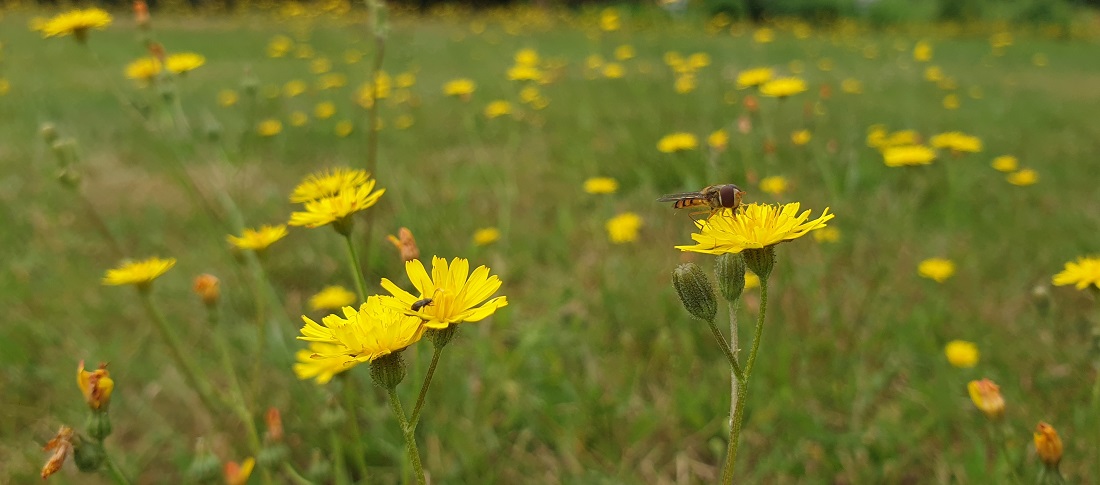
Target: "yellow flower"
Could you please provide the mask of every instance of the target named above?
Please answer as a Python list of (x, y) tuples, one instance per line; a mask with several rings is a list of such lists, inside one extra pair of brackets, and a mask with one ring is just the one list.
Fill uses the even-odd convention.
[(497, 275), (490, 276), (490, 268), (481, 265), (470, 274), (468, 260), (456, 257), (449, 263), (443, 258), (433, 257), (431, 277), (418, 259), (406, 262), (406, 272), (419, 295), (410, 294), (387, 279), (381, 279), (381, 286), (393, 295), (396, 300), (389, 300), (390, 305), (395, 302), (402, 311), (409, 311), (414, 303), (425, 298), (433, 298), (432, 304), (421, 308), (415, 313), (427, 328), (444, 329), (451, 325), (463, 322), (477, 322), (493, 314), (498, 309), (507, 305), (507, 297), (501, 296), (489, 299), (502, 285)]
[(788, 188), (789, 184), (786, 178), (781, 176), (769, 176), (762, 179), (759, 185), (760, 190), (763, 192), (774, 195), (782, 195)]
[(349, 358), (355, 362), (369, 362), (383, 356), (398, 352), (420, 340), (425, 329), (421, 324), (421, 319), (396, 309), (401, 303), (393, 303), (394, 297), (373, 295), (357, 309), (350, 306), (342, 307), (343, 317), (333, 314), (324, 317), (321, 325), (306, 316), (301, 316), (305, 324), (301, 329), (300, 340), (330, 344), (313, 352), (310, 358), (333, 359)]
[(1011, 184), (1019, 186), (1028, 186), (1037, 183), (1039, 177), (1037, 172), (1031, 169), (1023, 169), (1016, 172), (1008, 174), (1006, 177), (1007, 181)]
[(539, 61), (539, 56), (536, 50), (529, 48), (518, 50), (514, 56), (514, 60), (517, 65), (532, 66), (538, 65)]
[[(314, 379), (317, 385), (327, 384), (336, 375), (349, 369), (359, 362), (349, 356), (338, 354), (344, 347), (338, 344), (318, 342), (310, 342), (308, 349), (302, 349), (296, 352), (295, 356), (297, 361), (292, 367), (295, 374), (300, 380)], [(336, 354), (336, 356), (324, 358), (320, 357), (321, 354), (331, 355)], [(314, 359), (314, 355), (319, 356)]]
[(409, 72), (405, 72), (397, 75), (394, 81), (397, 87), (405, 89), (410, 88), (415, 85), (416, 81), (416, 74)]
[(310, 71), (314, 74), (323, 74), (328, 72), (332, 69), (332, 64), (330, 60), (326, 58), (318, 58), (311, 61), (310, 66)]
[(149, 57), (134, 60), (128, 64), (125, 69), (125, 74), (128, 79), (132, 79), (146, 84), (152, 82), (162, 70), (160, 61), (155, 58)]
[(1050, 425), (1044, 422), (1040, 422), (1037, 426), (1036, 430), (1033, 435), (1033, 439), (1035, 444), (1037, 453), (1044, 465), (1049, 468), (1056, 469), (1059, 464), (1063, 454), (1063, 444), (1057, 431)]
[(336, 112), (336, 108), (334, 103), (329, 101), (325, 101), (317, 104), (314, 110), (314, 117), (321, 120), (331, 118)]
[(374, 205), (383, 194), (385, 189), (371, 192), (376, 184), (375, 180), (371, 179), (365, 184), (342, 190), (334, 195), (305, 202), (303, 212), (292, 212), (289, 226), (303, 226), (309, 228), (315, 228), (334, 223), (335, 228), (343, 234), (348, 229), (347, 225), (350, 221), (349, 217)]
[(205, 305), (210, 306), (216, 305), (220, 297), (220, 281), (216, 276), (209, 274), (202, 274), (195, 278), (192, 288), (194, 292), (198, 295)]
[(584, 183), (583, 190), (589, 194), (612, 194), (616, 192), (619, 186), (619, 185), (616, 179), (609, 177), (595, 177), (587, 179)]
[(617, 11), (613, 8), (608, 7), (602, 10), (599, 21), (600, 29), (606, 32), (617, 31), (620, 27), (620, 17)]
[(238, 102), (239, 96), (236, 91), (225, 89), (219, 92), (217, 100), (219, 105), (225, 107), (233, 106)]
[(603, 66), (602, 73), (605, 78), (612, 79), (619, 79), (625, 76), (625, 69), (623, 65), (619, 63), (608, 63)]
[(606, 228), (610, 241), (616, 244), (620, 244), (632, 242), (637, 239), (639, 230), (643, 224), (642, 218), (638, 215), (632, 212), (626, 212), (615, 216), (606, 222)]
[[(340, 137), (346, 137), (350, 135), (354, 129), (354, 126), (352, 122), (348, 120), (342, 120), (337, 122), (334, 128), (335, 133)], [(381, 122), (379, 122), (379, 126), (381, 126)]]
[(1078, 290), (1082, 290), (1092, 286), (1100, 290), (1100, 257), (1078, 257), (1075, 262), (1066, 262), (1064, 266), (1064, 270), (1054, 276), (1052, 281), (1055, 286), (1061, 286), (1074, 285)]
[(976, 345), (970, 342), (961, 340), (953, 340), (945, 345), (945, 352), (947, 359), (952, 366), (959, 368), (972, 368), (978, 363), (979, 357), (979, 351)]
[(942, 103), (945, 109), (953, 110), (958, 109), (960, 105), (958, 96), (955, 94), (950, 94), (945, 96)]
[(929, 258), (918, 264), (918, 274), (922, 277), (934, 280), (938, 283), (942, 283), (952, 276), (955, 271), (955, 264), (950, 260), (942, 258)]
[(487, 118), (492, 119), (512, 113), (512, 106), (510, 102), (503, 100), (497, 100), (489, 103), (484, 110), (484, 114)]
[(114, 384), (106, 368), (107, 364), (101, 363), (95, 371), (91, 372), (86, 371), (84, 367), (84, 361), (79, 362), (77, 376), (77, 383), (83, 395), (86, 402), (91, 409), (97, 410), (106, 407), (109, 403)]
[(658, 150), (663, 153), (671, 153), (696, 149), (698, 145), (697, 137), (690, 133), (679, 132), (667, 135), (659, 140), (657, 146)]
[(298, 127), (303, 126), (309, 122), (309, 116), (305, 112), (301, 111), (293, 111), (289, 116), (289, 122), (291, 126)]
[(840, 233), (839, 229), (832, 227), (827, 227), (814, 232), (813, 235), (815, 241), (825, 243), (830, 243), (839, 241), (840, 237)]
[(834, 214), (829, 214), (827, 207), (816, 220), (809, 220), (811, 209), (799, 213), (800, 203), (795, 202), (781, 205), (765, 205), (755, 203), (741, 206), (737, 211), (723, 210), (704, 220), (694, 222), (701, 232), (690, 235), (697, 244), (690, 246), (675, 246), (679, 250), (718, 255), (728, 253), (739, 253), (746, 249), (758, 249), (797, 239), (812, 231), (826, 227), (826, 222), (834, 218)]
[(409, 128), (413, 125), (415, 121), (412, 115), (406, 114), (400, 114), (394, 121), (394, 126), (399, 130), (404, 130)]
[(924, 71), (923, 76), (926, 81), (933, 82), (938, 82), (944, 79), (944, 75), (942, 69), (937, 66), (928, 66)]
[(803, 129), (796, 131), (791, 134), (791, 139), (793, 144), (798, 146), (802, 146), (807, 144), (811, 140), (812, 136), (811, 131)]
[(318, 90), (323, 90), (344, 87), (347, 83), (347, 75), (340, 73), (330, 73), (324, 75), (319, 78), (316, 85)]
[(0, 96), (3, 96), (9, 93), (11, 86), (10, 81), (4, 78), (0, 78)]
[(476, 85), (472, 80), (464, 78), (452, 80), (446, 83), (443, 88), (444, 94), (448, 96), (454, 96), (468, 99), (476, 89)]
[(628, 60), (635, 57), (635, 49), (630, 45), (620, 45), (615, 49), (614, 53), (614, 57), (618, 60), (623, 61)]
[(900, 130), (890, 133), (889, 135), (885, 140), (884, 145), (889, 146), (918, 145), (921, 141), (921, 135), (915, 130)]
[(188, 52), (169, 55), (165, 60), (165, 69), (176, 74), (183, 74), (198, 68), (205, 64), (205, 57), (196, 53)]
[(760, 86), (759, 91), (762, 96), (784, 98), (801, 93), (807, 90), (807, 85), (805, 81), (800, 78), (794, 77), (789, 77), (771, 80)]
[(347, 64), (356, 64), (362, 59), (363, 55), (361, 52), (355, 49), (347, 49), (343, 54), (343, 61)]
[(308, 89), (308, 85), (303, 80), (293, 80), (286, 83), (283, 88), (284, 95), (289, 98), (295, 97), (304, 93)]
[(520, 98), (523, 103), (531, 103), (541, 99), (541, 94), (538, 88), (534, 86), (528, 86), (521, 89), (520, 94)]
[(508, 80), (521, 81), (540, 81), (543, 77), (543, 72), (536, 67), (524, 65), (516, 65), (509, 69), (507, 73)]
[(1016, 171), (1018, 167), (1018, 160), (1016, 157), (1009, 155), (1002, 155), (1004, 156), (999, 156), (993, 159), (991, 165), (995, 170), (1006, 173)]
[(729, 136), (725, 129), (719, 129), (710, 134), (707, 139), (708, 146), (717, 151), (725, 150), (728, 146), (729, 140)]
[(227, 236), (227, 240), (234, 246), (239, 249), (261, 252), (275, 242), (283, 238), (288, 234), (287, 227), (283, 225), (274, 226), (264, 225), (259, 230), (247, 228), (243, 230), (243, 233), (240, 237), (232, 235)]
[(995, 419), (999, 418), (1003, 415), (1005, 406), (1005, 401), (999, 390), (999, 386), (989, 379), (985, 378), (980, 381), (970, 381), (968, 384), (968, 392), (975, 406), (991, 419)]
[(774, 41), (775, 36), (774, 32), (771, 28), (763, 27), (755, 30), (753, 34), (753, 39), (755, 43), (764, 44), (769, 43)]
[(128, 261), (116, 268), (108, 270), (101, 282), (105, 285), (126, 285), (130, 284), (142, 287), (146, 286), (173, 267), (177, 260), (173, 258), (163, 259), (155, 257), (140, 261)]
[(314, 311), (323, 310), (333, 310), (348, 306), (353, 304), (357, 298), (356, 294), (339, 285), (332, 285), (326, 287), (310, 298), (309, 303), (310, 308)]
[(930, 61), (934, 52), (930, 43), (924, 40), (917, 42), (913, 50), (913, 55), (915, 61), (924, 62)]
[(103, 30), (113, 21), (110, 14), (100, 8), (91, 8), (89, 9), (78, 9), (54, 16), (45, 22), (40, 29), (44, 37), (50, 37), (72, 35), (79, 41), (83, 42), (89, 29)]
[(279, 120), (271, 119), (266, 119), (258, 123), (257, 128), (258, 134), (265, 137), (271, 137), (279, 134), (282, 130), (282, 124)]
[(863, 91), (863, 84), (859, 80), (852, 78), (847, 78), (842, 81), (840, 87), (843, 92), (851, 94), (861, 94)]
[(760, 287), (761, 281), (759, 276), (754, 273), (750, 272), (745, 272), (745, 285), (744, 289), (747, 290)]
[(927, 165), (932, 163), (936, 157), (936, 152), (930, 148), (922, 145), (905, 145), (903, 146), (888, 146), (883, 151), (884, 162), (886, 166), (893, 167), (921, 165)]
[(255, 465), (255, 459), (250, 457), (246, 459), (239, 464), (232, 461), (226, 463), (224, 467), (224, 472), (225, 480), (227, 485), (244, 485), (248, 483), (251, 474)]
[(693, 71), (709, 66), (711, 62), (709, 54), (702, 52), (698, 52), (690, 55), (686, 62), (687, 66)]
[(370, 175), (364, 170), (339, 167), (334, 169), (329, 169), (311, 174), (295, 187), (289, 199), (293, 203), (302, 203), (333, 196), (345, 190), (363, 185), (370, 181)]
[(494, 227), (489, 227), (476, 230), (473, 236), (473, 241), (476, 246), (484, 246), (497, 241), (500, 237), (500, 231)]
[(280, 58), (285, 56), (293, 46), (293, 41), (288, 37), (280, 35), (270, 40), (267, 46), (267, 56), (273, 58)]

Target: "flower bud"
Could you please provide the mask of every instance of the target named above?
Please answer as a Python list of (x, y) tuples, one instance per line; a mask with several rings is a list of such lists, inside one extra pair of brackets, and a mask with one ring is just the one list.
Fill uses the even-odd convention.
[(196, 443), (195, 454), (194, 458), (185, 473), (192, 483), (206, 483), (214, 481), (220, 476), (221, 468), (220, 460), (210, 451), (206, 445), (205, 440), (200, 438)]
[(133, 4), (133, 8), (135, 16), (135, 23), (144, 30), (147, 31), (150, 17), (147, 3), (143, 0), (136, 0)]
[(713, 288), (703, 271), (695, 263), (688, 263), (678, 266), (673, 272), (673, 284), (684, 307), (693, 317), (709, 322), (713, 322), (717, 312), (717, 303)]
[(85, 430), (91, 437), (101, 441), (107, 438), (112, 433), (112, 427), (109, 415), (105, 412), (91, 412), (88, 417)]
[(51, 145), (57, 140), (59, 136), (57, 130), (56, 125), (50, 122), (46, 122), (41, 125), (39, 129), (39, 132), (43, 139), (46, 143)]
[(265, 414), (265, 422), (267, 427), (266, 438), (268, 441), (277, 442), (283, 441), (284, 431), (281, 419), (281, 415), (278, 409), (274, 407), (270, 407)]
[(220, 283), (218, 278), (209, 274), (201, 274), (194, 280), (193, 291), (198, 294), (206, 306), (211, 307), (216, 305), (220, 296)]
[(370, 363), (370, 374), (375, 384), (384, 389), (391, 390), (395, 388), (404, 378), (406, 374), (405, 364), (400, 352), (395, 352), (383, 356), (376, 359)]
[(414, 260), (419, 259), (420, 255), (418, 247), (411, 231), (405, 227), (401, 227), (398, 233), (398, 236), (388, 235), (387, 238), (398, 250), (403, 261), (408, 262)]
[(428, 329), (424, 332), (427, 339), (432, 342), (434, 348), (440, 349), (446, 346), (453, 338), (457, 332), (458, 327), (456, 324), (452, 324), (443, 329)]
[(1063, 454), (1063, 445), (1059, 435), (1055, 429), (1050, 425), (1044, 422), (1040, 422), (1035, 430), (1033, 437), (1037, 452), (1041, 460), (1048, 469), (1057, 469)]
[(775, 261), (775, 256), (774, 245), (761, 248), (746, 249), (742, 252), (746, 266), (754, 273), (759, 276), (762, 282), (766, 282), (774, 267)]
[(80, 361), (78, 368), (77, 382), (86, 402), (92, 410), (97, 410), (104, 409), (108, 406), (114, 383), (106, 369), (106, 363), (101, 363), (98, 369), (92, 372), (87, 372), (84, 368), (84, 361)]
[(61, 426), (56, 436), (49, 441), (44, 447), (44, 451), (53, 451), (53, 453), (48, 459), (41, 471), (41, 477), (45, 479), (60, 470), (65, 461), (73, 451), (73, 446), (72, 441), (74, 433), (72, 428), (65, 426)]
[(73, 454), (74, 462), (79, 470), (86, 473), (94, 472), (100, 469), (106, 461), (106, 453), (102, 446), (98, 443), (86, 440), (82, 440), (78, 438), (73, 441)]
[(255, 465), (255, 459), (248, 458), (239, 463), (231, 461), (225, 463), (224, 470), (225, 483), (228, 485), (243, 485), (247, 483)]
[(999, 390), (999, 386), (989, 379), (985, 378), (980, 381), (970, 381), (968, 384), (968, 391), (973, 402), (978, 409), (985, 413), (988, 418), (994, 420), (998, 419), (1004, 415), (1005, 402)]
[(733, 253), (728, 253), (717, 256), (716, 261), (715, 272), (719, 290), (723, 297), (727, 302), (732, 303), (739, 298), (746, 285), (745, 275), (746, 267), (743, 257), (739, 254)]

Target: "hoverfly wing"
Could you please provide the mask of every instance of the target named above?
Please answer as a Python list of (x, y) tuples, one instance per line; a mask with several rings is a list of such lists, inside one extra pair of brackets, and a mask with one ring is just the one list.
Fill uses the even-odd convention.
[(703, 194), (698, 191), (693, 192), (685, 192), (669, 194), (660, 197), (655, 201), (662, 202), (673, 202), (688, 199), (698, 199), (703, 198)]

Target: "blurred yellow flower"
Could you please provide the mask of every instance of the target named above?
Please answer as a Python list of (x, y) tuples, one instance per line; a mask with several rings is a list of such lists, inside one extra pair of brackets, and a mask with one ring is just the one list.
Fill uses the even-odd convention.
[(270, 40), (267, 46), (267, 56), (273, 58), (280, 58), (285, 56), (293, 47), (293, 41), (288, 37), (282, 35), (278, 35)]
[[(352, 122), (348, 120), (341, 120), (335, 124), (334, 129), (335, 134), (340, 137), (346, 137), (350, 135), (354, 130), (354, 126)], [(379, 126), (381, 126), (381, 122), (379, 122)]]
[(832, 227), (826, 227), (813, 232), (813, 236), (815, 241), (823, 243), (830, 243), (839, 241), (840, 237), (840, 233), (839, 229)]
[[(350, 356), (338, 354), (344, 346), (337, 344), (318, 342), (310, 342), (307, 349), (298, 350), (295, 355), (296, 361), (293, 365), (293, 370), (298, 379), (303, 380), (313, 379), (319, 385), (327, 384), (336, 375), (353, 367), (358, 362)], [(336, 356), (325, 358), (321, 357), (322, 354)]]
[(955, 94), (950, 94), (945, 96), (942, 102), (944, 108), (946, 109), (953, 110), (958, 109), (960, 105), (958, 96)]
[(626, 212), (617, 215), (606, 222), (606, 228), (609, 238), (612, 243), (619, 244), (634, 242), (638, 237), (639, 230), (643, 224), (642, 218), (638, 215), (632, 212)]
[(930, 164), (935, 160), (936, 156), (935, 151), (928, 147), (921, 145), (905, 145), (903, 146), (888, 146), (883, 151), (883, 156), (885, 165), (891, 167), (926, 165)]
[(922, 41), (917, 42), (913, 50), (913, 55), (915, 61), (922, 62), (927, 62), (931, 60), (933, 53), (933, 49), (930, 43), (927, 41), (922, 40)]
[(510, 68), (507, 72), (507, 79), (515, 81), (540, 81), (543, 77), (543, 72), (539, 69), (537, 67), (525, 65), (517, 65)]
[(369, 362), (389, 354), (399, 352), (420, 340), (425, 330), (419, 318), (402, 313), (391, 304), (393, 297), (375, 295), (370, 297), (358, 309), (348, 306), (342, 308), (343, 317), (333, 314), (323, 317), (322, 325), (303, 315), (304, 326), (300, 329), (301, 335), (296, 338), (304, 341), (325, 343), (330, 345), (311, 354), (311, 358), (334, 359), (349, 358), (357, 362)]
[(979, 381), (970, 381), (968, 384), (968, 392), (975, 406), (985, 414), (989, 419), (997, 419), (1004, 415), (1005, 402), (998, 385), (988, 378), (985, 378)]
[(309, 304), (312, 311), (324, 310), (333, 310), (348, 306), (353, 304), (357, 298), (356, 294), (339, 285), (331, 285), (324, 288), (319, 292), (310, 297)]
[(79, 362), (77, 374), (77, 384), (90, 408), (96, 410), (106, 407), (109, 403), (114, 384), (106, 368), (107, 364), (101, 363), (97, 369), (91, 372), (86, 371), (84, 367), (84, 361)]
[(512, 104), (510, 102), (503, 100), (497, 100), (489, 103), (484, 110), (484, 116), (490, 119), (494, 119), (498, 117), (508, 115), (513, 112)]
[(282, 130), (282, 123), (278, 120), (269, 118), (258, 123), (257, 128), (258, 134), (265, 137), (271, 137), (279, 134)]
[(330, 101), (325, 101), (317, 104), (314, 109), (314, 117), (321, 120), (327, 119), (336, 114), (336, 107), (334, 103)]
[(289, 200), (293, 203), (302, 203), (333, 196), (347, 189), (352, 189), (368, 183), (370, 176), (365, 170), (337, 167), (337, 168), (320, 171), (309, 175), (294, 188)]
[(239, 464), (232, 461), (226, 463), (223, 471), (226, 485), (243, 485), (247, 484), (255, 465), (255, 458), (249, 457)]
[(450, 96), (454, 96), (468, 99), (476, 89), (475, 83), (471, 80), (464, 78), (452, 80), (446, 83), (443, 88), (444, 94)]
[(204, 56), (191, 52), (185, 52), (169, 55), (165, 60), (165, 68), (169, 71), (176, 74), (184, 74), (204, 65), (206, 60)]
[(498, 276), (490, 274), (490, 268), (481, 265), (470, 274), (468, 260), (454, 257), (449, 264), (445, 258), (433, 257), (430, 278), (420, 260), (406, 261), (406, 271), (410, 280), (417, 291), (417, 295), (407, 292), (386, 278), (381, 279), (381, 286), (395, 297), (389, 304), (396, 304), (398, 309), (408, 312), (414, 302), (427, 298), (433, 298), (433, 303), (415, 312), (426, 328), (441, 329), (463, 322), (476, 322), (486, 318), (508, 304), (505, 295), (489, 299), (502, 285)]
[(791, 134), (791, 140), (794, 145), (798, 146), (802, 146), (808, 144), (812, 137), (811, 131), (803, 129), (796, 131)]
[(769, 81), (760, 86), (759, 91), (762, 96), (784, 98), (807, 91), (806, 82), (800, 78), (794, 77), (788, 77), (786, 78), (780, 78)]
[(0, 77), (0, 96), (3, 96), (9, 93), (11, 86), (10, 81), (4, 78)]
[(106, 275), (102, 280), (102, 284), (115, 286), (124, 285), (136, 285), (140, 287), (146, 286), (173, 267), (177, 263), (175, 258), (163, 259), (155, 257), (140, 261), (126, 261), (116, 268), (107, 271)]
[(619, 185), (616, 179), (609, 177), (593, 177), (586, 180), (583, 185), (583, 190), (589, 194), (612, 194), (616, 192), (619, 186)]
[(488, 227), (486, 228), (481, 228), (475, 231), (472, 238), (475, 245), (480, 246), (484, 246), (497, 241), (500, 237), (500, 231), (494, 227)]
[(238, 249), (249, 250), (260, 252), (264, 250), (272, 244), (285, 237), (288, 233), (287, 226), (283, 225), (273, 226), (265, 225), (258, 229), (245, 228), (241, 236), (237, 236), (231, 235), (227, 236), (228, 242)]
[(937, 66), (928, 66), (924, 71), (924, 79), (930, 82), (938, 82), (943, 80), (944, 76), (941, 68)]
[(128, 79), (132, 79), (147, 84), (153, 81), (161, 71), (162, 67), (160, 61), (155, 58), (149, 57), (145, 57), (133, 61), (128, 64), (125, 69), (125, 74)]
[(771, 176), (763, 178), (759, 184), (760, 191), (774, 195), (782, 195), (788, 188), (789, 184), (787, 179), (782, 176)]
[(535, 49), (525, 48), (516, 52), (514, 56), (514, 60), (517, 65), (533, 66), (537, 66), (539, 62), (539, 55)]
[(291, 213), (289, 226), (303, 226), (309, 228), (315, 228), (331, 224), (342, 234), (348, 231), (349, 217), (374, 205), (386, 190), (382, 189), (372, 192), (376, 184), (375, 180), (371, 179), (364, 184), (344, 189), (334, 195), (304, 202), (304, 211)]
[(1049, 62), (1047, 56), (1041, 53), (1037, 53), (1032, 56), (1032, 63), (1037, 67), (1043, 67), (1047, 66)]
[(697, 244), (690, 246), (675, 246), (681, 250), (716, 255), (741, 252), (747, 249), (759, 249), (799, 238), (812, 231), (825, 228), (828, 221), (834, 218), (834, 214), (829, 214), (827, 207), (816, 220), (809, 220), (811, 209), (799, 213), (800, 203), (795, 202), (781, 205), (750, 204), (743, 205), (737, 211), (724, 210), (715, 214), (704, 220), (694, 221), (700, 231), (690, 236)]
[(222, 89), (218, 94), (217, 100), (219, 105), (225, 107), (229, 107), (234, 105), (239, 101), (239, 96), (236, 91), (227, 89)]
[[(1056, 470), (1062, 457), (1064, 449), (1062, 441), (1056, 430), (1050, 425), (1044, 422), (1041, 422), (1037, 425), (1036, 430), (1033, 434), (1033, 439), (1037, 453), (1043, 463), (1047, 468)], [(1054, 481), (1061, 482), (1059, 473), (1059, 478)]]
[(362, 59), (363, 55), (361, 52), (355, 49), (349, 49), (344, 52), (342, 57), (344, 62), (349, 65), (358, 63)]
[(861, 94), (863, 91), (863, 84), (859, 80), (852, 78), (845, 78), (841, 83), (841, 90), (846, 93), (853, 94)]
[(395, 84), (398, 88), (405, 89), (410, 88), (415, 85), (416, 81), (416, 74), (409, 72), (404, 72), (397, 75), (394, 80)]
[(1039, 178), (1038, 173), (1032, 169), (1023, 169), (1016, 172), (1011, 173), (1006, 176), (1007, 181), (1012, 185), (1023, 186), (1028, 186), (1037, 183)]
[(291, 98), (298, 96), (306, 92), (308, 86), (303, 80), (293, 80), (286, 83), (283, 88), (283, 92), (286, 97)]
[(690, 70), (694, 71), (710, 65), (711, 61), (709, 54), (702, 52), (692, 53), (687, 59), (686, 63)]
[(775, 37), (774, 31), (771, 28), (763, 27), (755, 30), (753, 34), (753, 40), (755, 43), (764, 44), (773, 42)]
[(1004, 156), (999, 156), (993, 159), (991, 165), (995, 170), (1006, 173), (1012, 172), (1018, 170), (1018, 160), (1016, 157), (1009, 155), (1002, 155)]
[(725, 150), (728, 146), (729, 140), (729, 136), (725, 129), (719, 129), (710, 134), (707, 139), (708, 146), (714, 150), (719, 151)]
[(303, 126), (309, 122), (309, 116), (305, 112), (301, 111), (293, 111), (289, 116), (289, 122), (291, 126), (298, 127)]
[(759, 67), (741, 71), (737, 77), (737, 84), (738, 90), (761, 85), (771, 80), (774, 76), (774, 69), (766, 67)]
[(1091, 286), (1100, 289), (1100, 257), (1078, 257), (1075, 262), (1066, 262), (1064, 266), (1064, 270), (1053, 277), (1052, 281), (1055, 286), (1062, 286), (1073, 285), (1079, 290), (1083, 290)]
[(630, 45), (620, 45), (615, 49), (614, 53), (614, 57), (619, 61), (623, 61), (631, 59), (635, 57), (635, 49)]
[(621, 63), (612, 63), (608, 63), (603, 66), (602, 73), (605, 78), (612, 79), (619, 79), (625, 76), (625, 68)]
[(696, 149), (698, 145), (698, 140), (694, 134), (682, 132), (677, 132), (665, 136), (658, 141), (657, 148), (661, 153), (671, 153)]
[(960, 340), (954, 340), (947, 343), (945, 347), (945, 354), (947, 359), (952, 366), (959, 368), (971, 368), (978, 364), (979, 356), (979, 351), (976, 345), (971, 342)]
[(686, 94), (695, 90), (696, 86), (696, 79), (694, 75), (690, 74), (681, 75), (676, 78), (674, 85), (674, 90), (680, 94)]
[(619, 30), (620, 26), (620, 17), (618, 12), (616, 9), (608, 7), (602, 10), (599, 19), (599, 26), (602, 31), (609, 32)]
[(332, 64), (330, 60), (324, 57), (313, 59), (310, 63), (310, 71), (314, 74), (323, 74), (329, 72), (332, 68)]
[(415, 121), (412, 115), (406, 114), (401, 114), (396, 118), (394, 122), (394, 126), (399, 130), (404, 130), (409, 128), (413, 125)]
[(918, 268), (918, 274), (922, 277), (934, 280), (938, 283), (942, 283), (952, 276), (955, 272), (955, 264), (950, 260), (942, 258), (928, 258), (919, 263)]
[(103, 30), (112, 22), (112, 16), (107, 12), (98, 8), (90, 8), (88, 9), (78, 9), (57, 15), (48, 20), (41, 26), (40, 30), (44, 37), (50, 37), (72, 35), (79, 41), (83, 42), (86, 38), (87, 32), (92, 29)]
[(948, 132), (938, 134), (931, 137), (930, 143), (933, 147), (938, 148), (948, 149), (955, 153), (961, 153), (965, 152), (974, 153), (982, 151), (983, 146), (981, 141), (978, 137), (960, 132)]

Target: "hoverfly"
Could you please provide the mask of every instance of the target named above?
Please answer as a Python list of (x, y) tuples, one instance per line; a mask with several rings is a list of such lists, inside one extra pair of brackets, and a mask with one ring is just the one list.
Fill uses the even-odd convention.
[[(745, 191), (732, 184), (709, 185), (698, 192), (687, 192), (664, 195), (656, 200), (659, 202), (674, 202), (673, 208), (678, 209), (692, 207), (697, 207), (705, 205), (711, 214), (727, 208), (735, 210), (740, 206)], [(691, 213), (693, 214), (704, 213), (708, 210), (704, 210)]]

